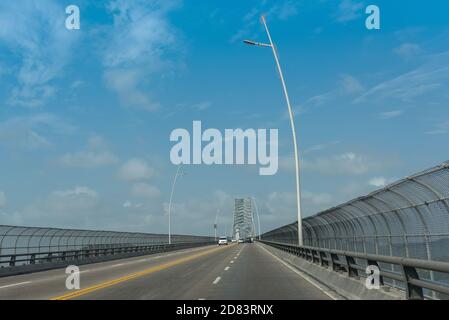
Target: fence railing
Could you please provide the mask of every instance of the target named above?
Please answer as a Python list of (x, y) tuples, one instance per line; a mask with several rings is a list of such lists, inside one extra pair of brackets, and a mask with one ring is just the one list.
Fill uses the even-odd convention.
[[(419, 259), (370, 254), (329, 249), (289, 244), (270, 241), (260, 240), (261, 242), (307, 260), (323, 267), (330, 268), (332, 271), (345, 273), (349, 277), (354, 278), (358, 278), (364, 275), (368, 266), (374, 266), (380, 269), (379, 284), (382, 286), (386, 285), (385, 279), (402, 282), (405, 288), (405, 295), (406, 299), (425, 299), (425, 289), (441, 294), (449, 295), (449, 284), (424, 279), (420, 277), (420, 272), (424, 271), (429, 272), (431, 271), (449, 274), (449, 262), (430, 261)], [(399, 267), (400, 272), (393, 272), (389, 270), (382, 269), (382, 263), (393, 265)]]
[[(449, 262), (449, 161), (440, 165), (397, 181), (365, 196), (359, 197), (342, 204), (303, 219), (303, 242), (305, 246), (375, 255), (427, 260), (431, 262), (436, 261)], [(261, 237), (265, 240), (289, 244), (297, 244), (297, 222), (264, 233)], [(427, 272), (421, 272), (421, 276), (431, 281), (449, 282), (449, 273), (438, 273), (431, 270)], [(391, 272), (401, 272), (397, 266), (391, 263), (388, 267)], [(397, 286), (396, 280), (388, 280), (392, 286)], [(432, 292), (433, 298), (437, 296)]]
[[(303, 235), (304, 245), (332, 249), (364, 252), (365, 253), (444, 261), (449, 261), (449, 204), (449, 161), (440, 165), (400, 180), (367, 195), (352, 200), (303, 219)], [(262, 235), (264, 239), (278, 242), (297, 243), (297, 222), (270, 231)]]
[(38, 265), (71, 261), (81, 261), (95, 258), (110, 257), (135, 253), (149, 253), (173, 250), (202, 245), (210, 244), (215, 242), (213, 237), (182, 235), (172, 235), (172, 244), (168, 245), (168, 236), (161, 234), (131, 233), (125, 232), (83, 230), (6, 226), (0, 224), (0, 270), (10, 269), (30, 265)]
[(164, 252), (172, 250), (177, 250), (185, 248), (190, 248), (195, 246), (211, 244), (216, 242), (207, 241), (209, 242), (189, 243), (166, 244), (139, 246), (131, 246), (107, 248), (87, 249), (82, 250), (60, 251), (16, 254), (4, 255), (0, 255), (0, 258), (4, 261), (8, 263), (8, 267), (14, 267), (22, 265), (33, 265), (47, 263), (68, 262), (101, 257), (132, 253), (149, 253)]

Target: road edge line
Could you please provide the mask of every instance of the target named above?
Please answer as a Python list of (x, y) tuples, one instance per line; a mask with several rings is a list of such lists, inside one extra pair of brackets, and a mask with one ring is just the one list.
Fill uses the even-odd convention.
[(278, 257), (272, 253), (267, 249), (263, 246), (258, 243), (257, 244), (258, 246), (264, 250), (274, 258), (280, 262), (285, 266), (297, 274), (305, 280), (317, 288), (333, 300), (344, 300), (338, 294), (333, 292), (332, 289), (329, 288), (323, 285), (316, 280), (296, 268), (290, 264), (289, 264)]

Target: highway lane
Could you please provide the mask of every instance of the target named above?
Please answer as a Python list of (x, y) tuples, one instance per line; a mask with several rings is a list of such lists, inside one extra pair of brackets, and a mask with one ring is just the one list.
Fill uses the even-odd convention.
[[(80, 281), (81, 289), (123, 277), (149, 268), (204, 252), (218, 248), (214, 245), (199, 248), (195, 248), (155, 254), (92, 264), (84, 265), (80, 266)], [(64, 268), (28, 274), (0, 278), (0, 300), (11, 299), (48, 299), (69, 293), (65, 286), (67, 275)]]
[(236, 244), (222, 247), (212, 246), (149, 256), (81, 266), (81, 290), (69, 291), (65, 289), (66, 270), (55, 270), (0, 279), (0, 299), (47, 299), (51, 298), (66, 299), (184, 299), (192, 300), (203, 299), (236, 299), (240, 300), (251, 299), (330, 299), (327, 295), (276, 259), (258, 244)]

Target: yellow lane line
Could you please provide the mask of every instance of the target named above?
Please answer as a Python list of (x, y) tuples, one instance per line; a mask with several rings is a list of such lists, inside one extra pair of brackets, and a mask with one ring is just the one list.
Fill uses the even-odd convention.
[(131, 274), (108, 281), (79, 290), (66, 294), (59, 296), (54, 297), (49, 300), (67, 300), (82, 296), (92, 292), (119, 284), (123, 282), (138, 278), (143, 276), (175, 266), (184, 263), (191, 261), (198, 258), (223, 249), (223, 247), (219, 247), (201, 252), (201, 253), (196, 254), (182, 258), (146, 269), (142, 271)]

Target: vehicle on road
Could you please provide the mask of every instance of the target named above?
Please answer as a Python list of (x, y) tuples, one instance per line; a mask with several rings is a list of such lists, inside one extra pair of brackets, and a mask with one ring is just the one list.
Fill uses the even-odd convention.
[(220, 237), (218, 241), (218, 245), (228, 245), (228, 242), (227, 237)]
[(238, 242), (239, 243), (244, 243), (244, 240), (243, 239), (239, 239)]

